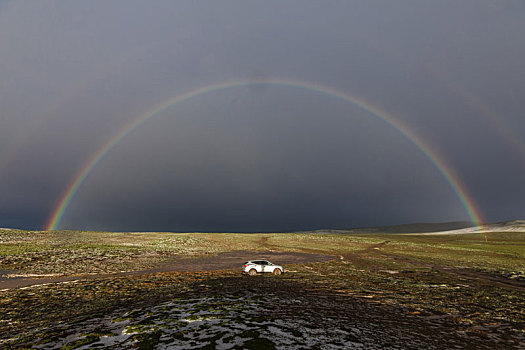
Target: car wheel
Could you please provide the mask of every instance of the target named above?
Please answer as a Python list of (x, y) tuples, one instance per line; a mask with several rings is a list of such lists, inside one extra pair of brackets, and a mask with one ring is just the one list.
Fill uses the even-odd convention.
[(281, 275), (282, 271), (279, 269), (275, 269), (273, 272), (273, 274), (277, 276), (280, 275)]
[(258, 272), (254, 269), (250, 269), (249, 271), (249, 275), (251, 276), (255, 276), (257, 273)]

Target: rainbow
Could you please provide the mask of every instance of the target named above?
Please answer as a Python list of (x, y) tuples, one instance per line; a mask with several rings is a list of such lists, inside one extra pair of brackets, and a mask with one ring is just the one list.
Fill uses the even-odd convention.
[(490, 123), (494, 130), (498, 131), (503, 137), (503, 139), (512, 145), (514, 150), (516, 150), (525, 161), (525, 143), (517, 137), (513, 131), (502, 122), (496, 113), (479, 99), (457, 83), (449, 79), (440, 71), (434, 66), (428, 63), (425, 66), (430, 73), (448, 89), (460, 97), (461, 100), (480, 116), (481, 116)]
[(180, 94), (158, 104), (126, 125), (112, 137), (94, 154), (90, 158), (81, 169), (63, 193), (47, 222), (45, 228), (47, 230), (56, 230), (60, 224), (65, 212), (82, 184), (97, 165), (113, 148), (117, 144), (131, 132), (153, 117), (177, 104), (208, 94), (221, 90), (246, 86), (271, 85), (309, 90), (334, 97), (355, 105), (377, 117), (398, 131), (414, 144), (434, 165), (443, 176), (456, 194), (466, 211), (471, 221), (477, 226), (481, 227), (483, 221), (480, 214), (465, 187), (448, 164), (406, 125), (389, 114), (363, 99), (333, 88), (310, 82), (287, 79), (267, 78), (263, 79), (250, 79), (221, 82), (209, 85)]
[[(525, 161), (525, 143), (503, 122), (499, 116), (480, 99), (461, 86), (458, 82), (448, 77), (433, 64), (429, 62), (418, 66), (427, 74), (440, 83), (455, 96), (459, 97), (459, 99), (473, 111), (490, 123), (493, 129), (502, 135), (503, 140), (510, 144), (514, 150), (518, 152)], [(377, 51), (380, 55), (385, 55), (392, 59), (411, 67), (415, 63), (408, 59), (406, 55), (393, 47), (389, 48), (383, 46), (379, 46), (372, 42), (366, 42), (367, 46)]]

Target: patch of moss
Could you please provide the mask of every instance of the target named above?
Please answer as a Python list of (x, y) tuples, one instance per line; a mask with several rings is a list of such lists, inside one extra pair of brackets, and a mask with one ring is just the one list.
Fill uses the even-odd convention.
[(160, 330), (156, 330), (156, 331), (150, 333), (146, 333), (138, 334), (134, 335), (133, 338), (138, 341), (139, 347), (137, 348), (144, 350), (150, 350), (154, 349), (159, 342), (160, 338), (163, 334)]
[(191, 321), (204, 320), (208, 320), (217, 319), (218, 317), (218, 315), (214, 314), (200, 314), (198, 315), (190, 315), (185, 318), (185, 320)]
[(129, 334), (136, 333), (140, 333), (150, 331), (156, 325), (150, 324), (146, 325), (131, 325), (127, 327), (125, 333)]
[(83, 338), (70, 343), (61, 348), (61, 350), (69, 350), (78, 348), (85, 345), (91, 344), (95, 342), (99, 341), (100, 337), (93, 335), (90, 334)]

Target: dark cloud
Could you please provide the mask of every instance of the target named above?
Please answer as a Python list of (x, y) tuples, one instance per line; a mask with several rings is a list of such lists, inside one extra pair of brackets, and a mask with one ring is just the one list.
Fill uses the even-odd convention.
[[(195, 3), (190, 1), (145, 3), (125, 1), (72, 3), (52, 2), (0, 2), (0, 166), (0, 226), (43, 228), (68, 185), (97, 150), (130, 122), (175, 95), (222, 81), (241, 79), (287, 78), (318, 83), (361, 97), (390, 114), (409, 127), (433, 151), (441, 156), (488, 221), (522, 218), (525, 195), (522, 184), (525, 167), (525, 125), (522, 97), (525, 93), (522, 64), (525, 54), (525, 10), (520, 1), (404, 1), (390, 2), (348, 2), (320, 3), (312, 1)], [(351, 104), (325, 94), (298, 88), (255, 84), (206, 94), (168, 109), (129, 134), (110, 151), (91, 172), (66, 211), (61, 227), (110, 230), (265, 231), (394, 224), (419, 221), (452, 221), (469, 219), (456, 193), (433, 163), (416, 145), (380, 118)]]

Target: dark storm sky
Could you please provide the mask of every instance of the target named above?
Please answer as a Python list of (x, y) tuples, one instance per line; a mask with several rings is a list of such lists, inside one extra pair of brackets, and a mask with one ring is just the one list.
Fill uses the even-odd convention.
[[(0, 1), (0, 227), (43, 229), (66, 189), (97, 150), (134, 119), (174, 96), (208, 85), (233, 80), (274, 78), (307, 81), (363, 98), (409, 127), (430, 149), (444, 159), (487, 222), (525, 218), (525, 2), (520, 0), (406, 1), (127, 1), (59, 1)], [(110, 230), (223, 231), (275, 231), (322, 228), (339, 228), (419, 222), (469, 220), (469, 216), (451, 185), (421, 150), (388, 123), (350, 103), (316, 91), (267, 84), (219, 90), (178, 104), (149, 120), (115, 145), (86, 178), (65, 212), (58, 228)]]

